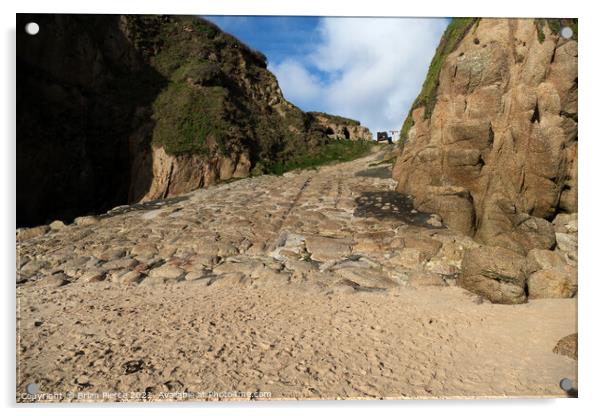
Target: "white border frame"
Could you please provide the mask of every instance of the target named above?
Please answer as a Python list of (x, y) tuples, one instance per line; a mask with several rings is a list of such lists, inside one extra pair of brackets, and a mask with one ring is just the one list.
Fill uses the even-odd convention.
[[(38, 409), (46, 414), (106, 414), (108, 410), (129, 413), (142, 407), (144, 414), (163, 414), (167, 411), (195, 414), (206, 411), (217, 414), (247, 412), (251, 414), (304, 414), (308, 413), (327, 414), (339, 409), (350, 415), (374, 411), (387, 414), (421, 411), (430, 414), (436, 413), (505, 415), (509, 412), (522, 411), (552, 415), (570, 412), (589, 413), (596, 408), (600, 371), (600, 336), (598, 323), (602, 276), (598, 271), (596, 243), (602, 231), (596, 209), (600, 200), (596, 168), (600, 163), (602, 141), (596, 121), (599, 119), (597, 101), (602, 97), (600, 85), (600, 19), (593, 2), (583, 3), (552, 0), (542, 2), (519, 0), (506, 0), (494, 3), (463, 0), (448, 1), (434, 0), (419, 2), (319, 0), (223, 0), (219, 1), (187, 0), (170, 1), (164, 0), (102, 0), (94, 3), (77, 0), (23, 0), (15, 4), (2, 3), (3, 43), (4, 64), (0, 65), (3, 96), (0, 101), (3, 135), (0, 154), (4, 195), (10, 194), (1, 205), (2, 215), (2, 249), (0, 253), (4, 280), (3, 326), (1, 391), (4, 404), (11, 414)], [(244, 403), (208, 403), (137, 405), (114, 405), (24, 406), (15, 404), (15, 287), (14, 282), (15, 248), (15, 194), (16, 190), (15, 165), (15, 16), (16, 12), (55, 13), (107, 13), (236, 15), (403, 16), (553, 17), (579, 17), (579, 76), (582, 88), (579, 94), (581, 143), (579, 166), (580, 239), (579, 282), (581, 295), (579, 299), (579, 399), (525, 399), (462, 401), (354, 401), (336, 402), (314, 401), (293, 402), (283, 401)]]

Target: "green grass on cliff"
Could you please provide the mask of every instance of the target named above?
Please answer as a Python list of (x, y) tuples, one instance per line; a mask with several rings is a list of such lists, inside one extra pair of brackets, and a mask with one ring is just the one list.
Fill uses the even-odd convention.
[(277, 85), (276, 79), (267, 69), (267, 61), (264, 55), (248, 47), (210, 22), (193, 17), (140, 16), (132, 19), (131, 31), (136, 45), (152, 66), (166, 80), (166, 85), (154, 101), (152, 144), (163, 147), (168, 154), (176, 155), (191, 154), (211, 155), (215, 153), (228, 154), (248, 149), (255, 172), (282, 173), (289, 170), (316, 166), (330, 162), (351, 160), (367, 153), (369, 147), (366, 143), (330, 142), (325, 128), (315, 121), (320, 114), (335, 122), (359, 125), (357, 121), (338, 116), (316, 113), (305, 113), (292, 105), (268, 104)]
[(359, 126), (361, 123), (357, 120), (352, 119), (344, 117), (337, 115), (333, 115), (322, 112), (317, 112), (313, 111), (315, 112), (308, 112), (309, 115), (315, 117), (321, 116), (326, 118), (333, 122), (333, 123), (344, 124), (354, 125)]
[(434, 55), (421, 90), (409, 111), (400, 131), (400, 144), (404, 142), (410, 129), (413, 125), (413, 121), (411, 115), (413, 110), (420, 107), (425, 107), (425, 118), (430, 118), (433, 109), (435, 104), (440, 72), (447, 56), (456, 49), (459, 43), (475, 22), (478, 22), (478, 18), (453, 18), (444, 33)]
[(266, 173), (279, 175), (291, 170), (312, 168), (331, 163), (339, 163), (353, 160), (369, 154), (371, 149), (374, 144), (368, 141), (333, 140), (313, 151), (309, 151), (301, 153), (284, 162), (276, 162), (266, 167)]
[[(197, 18), (185, 16), (163, 20), (160, 15), (146, 18), (142, 17), (137, 29), (140, 33), (139, 41), (150, 57), (150, 62), (168, 81), (167, 87), (162, 91), (153, 104), (153, 119), (155, 123), (152, 139), (153, 144), (163, 146), (166, 152), (173, 155), (190, 154), (207, 154), (216, 149), (221, 153), (226, 153), (228, 144), (238, 145), (232, 137), (248, 137), (237, 129), (241, 124), (240, 120), (247, 109), (242, 106), (245, 100), (232, 86), (237, 83), (233, 78), (237, 70), (238, 49), (248, 54), (249, 60), (259, 67), (265, 66), (265, 57), (242, 44), (233, 37), (220, 31), (215, 25)], [(253, 64), (247, 73), (252, 75)]]
[(154, 113), (155, 127), (153, 131), (153, 142), (164, 147), (167, 153), (176, 155), (188, 153), (206, 153), (208, 149), (207, 142), (210, 137), (214, 140), (216, 145), (221, 149), (228, 126), (223, 120), (222, 116), (224, 101), (227, 92), (223, 87), (192, 88), (184, 81), (174, 81), (156, 98), (154, 105)]

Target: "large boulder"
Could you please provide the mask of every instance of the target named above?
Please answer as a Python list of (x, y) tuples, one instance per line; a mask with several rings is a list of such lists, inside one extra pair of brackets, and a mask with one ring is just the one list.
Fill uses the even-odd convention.
[(543, 298), (567, 298), (575, 296), (577, 292), (577, 268), (568, 256), (560, 250), (552, 250), (533, 249), (528, 254), (526, 260), (526, 270), (528, 277), (527, 282), (529, 299)]
[(574, 296), (577, 291), (577, 268), (567, 265), (548, 269), (543, 269), (535, 272), (529, 276), (527, 285), (530, 299), (544, 298), (569, 298)]
[(500, 246), (524, 255), (533, 249), (553, 249), (559, 236), (561, 249), (572, 251), (572, 240), (564, 235), (576, 226), (576, 219), (570, 216), (577, 208), (577, 40), (561, 38), (545, 20), (523, 19), (478, 19), (464, 24), (457, 20), (451, 23), (455, 28), (444, 35), (423, 88), (402, 129), (403, 148), (394, 168), (398, 191), (412, 196), (417, 209), (439, 214), (447, 226), (462, 232), (487, 245)]
[(525, 303), (527, 299), (525, 290), (526, 286), (526, 263), (524, 257), (510, 250), (499, 247), (483, 246), (467, 250), (464, 256), (462, 264), (462, 272), (458, 280), (459, 286), (484, 297), (494, 303), (511, 304)]

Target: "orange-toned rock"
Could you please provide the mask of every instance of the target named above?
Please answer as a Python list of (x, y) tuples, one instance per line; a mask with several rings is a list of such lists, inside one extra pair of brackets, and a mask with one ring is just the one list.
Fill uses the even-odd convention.
[[(485, 244), (504, 247), (524, 255), (533, 249), (552, 249), (555, 244), (554, 228), (550, 223), (559, 212), (577, 212), (577, 41), (564, 39), (551, 31), (547, 24), (529, 19), (479, 19), (478, 23), (469, 28), (454, 50), (446, 56), (439, 75), (435, 102), (432, 107), (418, 106), (411, 113), (413, 123), (393, 171), (398, 182), (397, 191), (412, 195), (417, 209), (440, 214), (447, 226), (462, 232)], [(543, 40), (538, 32), (538, 24), (543, 28)]]

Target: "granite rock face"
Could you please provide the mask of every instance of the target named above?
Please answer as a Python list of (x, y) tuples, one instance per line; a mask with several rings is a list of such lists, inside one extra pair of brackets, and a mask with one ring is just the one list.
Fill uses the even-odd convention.
[(559, 213), (575, 213), (577, 207), (577, 40), (564, 39), (554, 32), (546, 21), (527, 19), (479, 19), (470, 26), (453, 51), (446, 56), (439, 75), (434, 107), (419, 106), (412, 111), (410, 129), (394, 170), (398, 184), (397, 191), (413, 196), (416, 208), (440, 214), (445, 224), (475, 238), (479, 242), (508, 249), (524, 255), (533, 249), (554, 249), (557, 238), (552, 222)]

